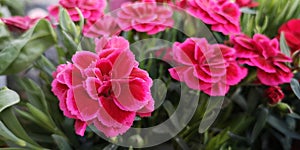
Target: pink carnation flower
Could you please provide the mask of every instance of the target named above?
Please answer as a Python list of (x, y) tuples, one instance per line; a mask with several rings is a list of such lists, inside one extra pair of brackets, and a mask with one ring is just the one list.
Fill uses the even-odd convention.
[(240, 19), (241, 13), (237, 4), (234, 3), (229, 0), (217, 0), (219, 1), (211, 0), (180, 0), (177, 4), (178, 6), (183, 8), (187, 10), (190, 14), (197, 18), (201, 19), (204, 23), (211, 25), (211, 29), (215, 31), (221, 32), (226, 35), (240, 33)]
[[(103, 12), (106, 6), (106, 0), (60, 0), (59, 2), (60, 6), (64, 7), (67, 10), (73, 21), (79, 21), (80, 19), (79, 15), (76, 9), (74, 8), (78, 7), (81, 11), (85, 19), (94, 21), (98, 19), (103, 15)], [(54, 5), (49, 7), (48, 8), (49, 14), (57, 19), (58, 19), (59, 11), (59, 5)]]
[[(154, 101), (151, 95), (150, 87), (152, 86), (152, 81), (147, 72), (138, 68), (138, 63), (135, 61), (133, 53), (129, 49), (129, 42), (120, 37), (114, 37), (109, 39), (105, 38), (96, 41), (96, 48), (97, 54), (86, 51), (77, 52), (72, 58), (73, 65), (70, 85), (74, 96), (74, 101), (71, 103), (67, 103), (67, 105), (76, 105), (78, 111), (82, 120), (88, 124), (94, 124), (96, 128), (109, 137), (117, 136), (117, 135), (125, 133), (132, 125), (136, 115), (143, 117), (151, 116), (151, 113), (154, 109)], [(52, 82), (52, 91), (62, 91), (59, 86), (55, 86)], [(57, 97), (63, 97), (61, 93), (57, 93)]]
[(157, 6), (155, 2), (151, 3), (143, 2), (136, 2), (134, 3), (129, 3), (123, 4), (121, 8), (117, 14), (118, 18), (118, 23), (122, 30), (128, 31), (132, 29), (133, 29), (139, 32), (147, 32), (147, 34), (152, 35), (165, 30), (168, 26), (169, 27), (173, 26), (174, 22), (172, 18), (172, 14), (173, 14), (171, 10), (164, 6)]
[(121, 30), (116, 20), (112, 16), (106, 15), (104, 16), (103, 16), (95, 22), (89, 21), (88, 20), (87, 24), (86, 24), (83, 32), (86, 37), (95, 38), (103, 36), (107, 36), (120, 35), (118, 34), (122, 31)]
[(285, 83), (289, 83), (293, 75), (289, 67), (284, 64), (293, 61), (289, 57), (285, 55), (280, 51), (279, 46), (278, 40), (274, 38), (272, 40), (265, 36), (261, 34), (255, 34), (253, 39), (245, 35), (238, 35), (231, 37), (231, 42), (234, 46), (237, 52), (238, 61), (242, 64), (246, 64), (250, 66), (254, 66), (257, 67), (257, 76), (261, 83), (266, 84), (264, 85), (274, 86)]
[(203, 38), (188, 38), (185, 42), (181, 43), (175, 43), (173, 47), (173, 51), (174, 59), (181, 65), (173, 68), (169, 69), (171, 76), (175, 79), (186, 83), (188, 87), (197, 90), (201, 90), (205, 93), (212, 96), (224, 96), (229, 90), (230, 86), (238, 84), (247, 74), (247, 69), (238, 65), (236, 61), (235, 52), (233, 48), (228, 47), (224, 45), (215, 44), (211, 45)]
[[(66, 117), (75, 119), (75, 130), (77, 134), (83, 136), (87, 125), (83, 120), (75, 102), (73, 87), (73, 79), (72, 77), (75, 73), (73, 64), (69, 63), (65, 64), (63, 64), (58, 66), (56, 71), (53, 74), (54, 79), (51, 85), (52, 87), (52, 92), (58, 97), (59, 101), (59, 106), (63, 113)], [(76, 74), (79, 74), (78, 70)]]
[(20, 16), (13, 16), (15, 17), (7, 18), (0, 18), (8, 27), (11, 31), (15, 31), (15, 29), (22, 30), (20, 31), (25, 31), (29, 29), (30, 28), (35, 25), (36, 22), (40, 19), (42, 18), (31, 18), (27, 16), (24, 17)]

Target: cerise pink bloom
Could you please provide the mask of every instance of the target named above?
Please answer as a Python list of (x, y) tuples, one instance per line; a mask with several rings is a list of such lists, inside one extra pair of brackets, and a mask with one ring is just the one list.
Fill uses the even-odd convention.
[(145, 2), (137, 2), (133, 3), (127, 3), (122, 5), (117, 14), (118, 18), (118, 23), (122, 30), (128, 31), (132, 29), (133, 29), (139, 32), (145, 32), (150, 35), (152, 35), (165, 30), (167, 28), (173, 26), (174, 22), (172, 18), (172, 12), (168, 7), (164, 6), (158, 6), (155, 2), (151, 3)]
[(299, 30), (300, 23), (300, 19), (293, 19), (289, 21), (281, 26), (278, 32), (279, 32), (280, 35), (283, 31), (284, 32), (285, 38), (289, 47), (290, 47), (291, 51), (291, 53), (293, 53), (298, 50), (300, 50), (300, 28)]
[(118, 35), (121, 31), (121, 30), (114, 17), (107, 15), (105, 15), (101, 17), (101, 18), (94, 22), (92, 21), (87, 21), (87, 22), (84, 28), (83, 33), (86, 37), (95, 38), (105, 36), (109, 36)]
[(180, 0), (177, 4), (178, 6), (183, 8), (184, 9), (189, 13), (195, 17), (198, 18), (205, 23), (211, 25), (211, 29), (215, 31), (221, 32), (226, 35), (240, 33), (240, 17), (241, 13), (239, 8), (237, 4), (232, 2), (229, 0), (217, 0), (219, 1), (213, 0)]
[(235, 3), (240, 7), (255, 7), (259, 5), (258, 2), (256, 2), (252, 0), (235, 0)]
[(180, 65), (173, 68), (169, 69), (171, 76), (175, 79), (186, 83), (188, 87), (196, 90), (200, 90), (209, 95), (214, 96), (224, 96), (229, 90), (230, 86), (238, 84), (247, 74), (247, 69), (238, 65), (236, 61), (235, 52), (233, 48), (228, 47), (224, 45), (214, 44), (210, 45), (205, 38), (188, 38), (185, 42), (181, 43), (175, 43), (173, 47), (173, 52), (174, 58)]
[[(80, 17), (76, 9), (74, 8), (78, 7), (82, 13), (85, 19), (94, 21), (98, 19), (103, 15), (104, 10), (106, 6), (106, 0), (59, 0), (59, 4), (67, 10), (73, 21), (79, 21), (80, 19)], [(53, 5), (48, 8), (50, 16), (52, 16), (58, 19), (59, 9), (59, 5)]]
[[(138, 64), (135, 60), (133, 53), (129, 49), (129, 42), (120, 37), (114, 37), (110, 38), (103, 38), (96, 41), (96, 53), (85, 51), (77, 52), (72, 58), (73, 65), (72, 72), (72, 80), (70, 85), (74, 96), (74, 102), (66, 105), (76, 105), (78, 111), (80, 115), (79, 118), (89, 125), (92, 124), (99, 130), (104, 133), (108, 137), (112, 137), (126, 132), (132, 125), (136, 115), (143, 117), (150, 116), (152, 111), (154, 110), (154, 101), (151, 94), (150, 89), (152, 85), (152, 81), (147, 72), (138, 68)], [(54, 92), (60, 87), (56, 86), (52, 86)], [(57, 97), (63, 97), (58, 92)]]
[(261, 83), (266, 84), (264, 85), (274, 86), (285, 83), (289, 83), (293, 75), (289, 67), (284, 63), (288, 63), (292, 61), (291, 58), (285, 55), (281, 52), (279, 48), (279, 44), (277, 39), (271, 39), (261, 34), (255, 34), (253, 38), (251, 38), (245, 35), (238, 35), (231, 37), (231, 41), (235, 48), (237, 52), (238, 61), (242, 64), (246, 64), (250, 66), (253, 66), (257, 68), (257, 76)]
[(24, 17), (20, 16), (13, 16), (15, 17), (5, 18), (0, 18), (8, 27), (11, 31), (15, 31), (15, 29), (18, 29), (22, 31), (28, 30), (30, 28), (40, 19), (42, 18), (31, 18), (27, 16)]
[(75, 73), (73, 64), (69, 63), (65, 64), (62, 64), (58, 66), (56, 71), (52, 74), (54, 79), (51, 84), (52, 88), (52, 92), (58, 97), (59, 102), (59, 106), (63, 113), (66, 117), (75, 119), (75, 130), (77, 134), (83, 136), (87, 125), (82, 119), (82, 118), (78, 110), (75, 100), (73, 92), (73, 83), (72, 75)]

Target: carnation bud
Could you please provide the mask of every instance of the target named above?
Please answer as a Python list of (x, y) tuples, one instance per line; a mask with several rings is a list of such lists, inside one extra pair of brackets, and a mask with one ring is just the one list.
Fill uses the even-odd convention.
[(280, 112), (287, 114), (288, 113), (292, 113), (293, 112), (291, 108), (288, 104), (280, 102), (280, 103), (277, 104), (276, 107), (279, 111), (280, 109)]
[(284, 94), (279, 86), (271, 86), (273, 87), (269, 87), (265, 92), (265, 96), (266, 95), (269, 101), (267, 102), (273, 105), (278, 103), (284, 98)]

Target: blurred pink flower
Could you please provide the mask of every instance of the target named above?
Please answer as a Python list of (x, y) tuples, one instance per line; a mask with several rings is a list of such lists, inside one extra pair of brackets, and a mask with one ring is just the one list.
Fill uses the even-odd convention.
[[(75, 73), (73, 64), (69, 63), (65, 64), (63, 64), (58, 66), (56, 71), (52, 74), (54, 79), (51, 85), (52, 87), (52, 92), (58, 97), (59, 101), (59, 106), (63, 113), (66, 117), (75, 119), (75, 130), (77, 134), (83, 136), (87, 125), (82, 119), (82, 118), (75, 102), (73, 87), (73, 83), (72, 83), (74, 79), (72, 77)], [(78, 71), (77, 74), (79, 73)]]
[[(154, 101), (151, 94), (150, 88), (152, 85), (152, 81), (147, 72), (138, 68), (138, 64), (135, 60), (133, 53), (129, 49), (129, 43), (124, 38), (118, 37), (114, 37), (110, 38), (103, 38), (95, 41), (97, 42), (96, 48), (97, 54), (86, 51), (77, 52), (72, 58), (73, 66), (71, 79), (62, 87), (55, 84), (59, 76), (53, 76), (57, 78), (52, 83), (53, 92), (60, 98), (66, 86), (71, 86), (72, 92), (66, 94), (68, 98), (69, 94), (75, 98), (71, 103), (66, 103), (67, 107), (76, 105), (78, 111), (82, 120), (88, 124), (94, 124), (96, 128), (102, 132), (108, 137), (112, 137), (126, 132), (132, 125), (136, 115), (143, 117), (151, 116), (151, 113), (154, 109)], [(69, 76), (64, 78), (70, 79), (70, 74), (67, 75)], [(66, 113), (67, 118), (71, 116)]]
[(171, 76), (175, 79), (186, 83), (188, 87), (196, 90), (200, 90), (209, 95), (214, 96), (224, 96), (229, 90), (230, 86), (238, 84), (247, 74), (247, 69), (238, 65), (236, 61), (235, 52), (233, 48), (228, 47), (224, 45), (215, 44), (211, 45), (203, 38), (188, 38), (185, 42), (181, 43), (175, 43), (173, 47), (173, 51), (174, 59), (181, 65), (173, 68), (169, 69)]
[(95, 38), (103, 36), (109, 36), (118, 35), (121, 31), (121, 30), (115, 19), (111, 16), (107, 15), (105, 15), (103, 16), (95, 22), (89, 21), (87, 22), (83, 31), (83, 33), (86, 37)]
[(235, 0), (235, 3), (240, 7), (251, 7), (249, 8), (253, 7), (257, 7), (259, 4), (260, 3), (253, 1), (255, 0)]
[(156, 3), (138, 2), (134, 2), (136, 3), (129, 3), (123, 4), (121, 8), (117, 14), (118, 16), (118, 23), (122, 30), (128, 31), (132, 29), (133, 29), (139, 32), (147, 32), (147, 34), (152, 35), (165, 30), (166, 28), (171, 27), (173, 26), (174, 22), (172, 18), (172, 11), (168, 8), (164, 6), (157, 6)]
[(35, 25), (36, 22), (40, 19), (42, 18), (31, 18), (27, 16), (24, 17), (20, 16), (14, 16), (10, 18), (0, 18), (7, 26), (10, 29), (8, 30), (14, 31), (18, 30), (25, 31), (29, 29), (30, 28)]
[(274, 86), (285, 83), (289, 83), (293, 75), (289, 67), (284, 64), (292, 61), (292, 59), (280, 52), (278, 40), (274, 38), (272, 40), (265, 36), (261, 34), (255, 34), (253, 39), (245, 35), (237, 35), (231, 37), (231, 42), (236, 50), (239, 63), (257, 67), (257, 76), (261, 83), (266, 84), (264, 85)]
[(109, 9), (111, 11), (112, 11), (116, 10), (120, 8), (122, 4), (129, 2), (133, 2), (133, 0), (108, 0), (109, 5), (108, 3)]
[[(292, 19), (290, 20), (284, 24), (279, 28), (278, 32), (280, 35), (283, 31), (284, 32), (285, 38), (287, 43), (291, 50), (291, 54), (292, 54), (297, 51), (300, 50), (300, 28), (299, 30), (300, 23), (300, 19)], [(278, 40), (280, 36), (279, 34), (278, 38)]]
[(80, 19), (79, 15), (76, 9), (74, 8), (78, 7), (81, 11), (85, 19), (93, 21), (95, 21), (104, 14), (103, 13), (106, 6), (106, 0), (60, 0), (59, 3), (61, 5), (53, 5), (48, 7), (48, 10), (50, 15), (58, 20), (59, 10), (59, 6), (61, 6), (65, 8), (67, 10), (73, 21), (79, 21)]
[(209, 25), (211, 25), (211, 29), (215, 31), (221, 32), (226, 35), (240, 33), (240, 19), (241, 13), (237, 4), (234, 3), (229, 0), (217, 0), (219, 1), (211, 0), (181, 0), (177, 2), (177, 5), (182, 8), (188, 10), (186, 11), (195, 17), (198, 18), (205, 23)]

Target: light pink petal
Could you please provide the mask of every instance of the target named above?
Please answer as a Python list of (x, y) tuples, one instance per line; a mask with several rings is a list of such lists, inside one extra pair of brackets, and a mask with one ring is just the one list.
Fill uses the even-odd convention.
[(84, 86), (76, 86), (78, 87), (74, 87), (73, 90), (75, 101), (78, 109), (83, 120), (86, 121), (90, 120), (96, 117), (98, 112), (99, 107), (100, 107), (98, 102), (90, 98), (90, 97), (87, 93), (83, 87)]
[(151, 98), (148, 103), (148, 104), (144, 106), (144, 107), (137, 111), (137, 114), (141, 117), (150, 117), (152, 112), (154, 111), (154, 102), (153, 98)]
[(88, 77), (85, 82), (85, 87), (88, 94), (92, 99), (97, 100), (98, 100), (99, 97), (98, 94), (97, 90), (101, 84), (101, 81), (98, 79), (94, 77)]
[(87, 51), (79, 51), (81, 52), (77, 52), (74, 56), (73, 54), (72, 60), (75, 66), (79, 68), (80, 70), (83, 69), (88, 68), (88, 67), (92, 62), (97, 60), (97, 55), (91, 52)]
[(76, 105), (76, 103), (74, 99), (74, 97), (73, 90), (69, 89), (71, 90), (68, 90), (66, 101), (66, 105), (67, 109), (71, 114), (75, 116), (79, 119), (81, 119), (81, 118), (80, 114)]
[(129, 131), (130, 126), (123, 126), (119, 128), (109, 127), (102, 124), (101, 121), (95, 119), (94, 121), (93, 119), (93, 123), (96, 128), (100, 131), (104, 133), (107, 137), (113, 137), (124, 134), (128, 129)]
[(123, 51), (117, 58), (114, 63), (112, 69), (112, 77), (113, 79), (128, 78), (134, 66), (135, 62), (135, 58), (132, 52), (128, 50), (127, 51)]
[(194, 70), (191, 68), (187, 69), (184, 73), (183, 71), (184, 75), (184, 80), (188, 87), (193, 88), (191, 89), (199, 90), (201, 85), (200, 86), (199, 79), (197, 79), (194, 75)]

